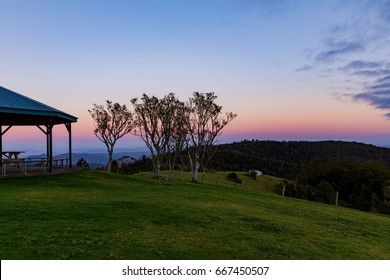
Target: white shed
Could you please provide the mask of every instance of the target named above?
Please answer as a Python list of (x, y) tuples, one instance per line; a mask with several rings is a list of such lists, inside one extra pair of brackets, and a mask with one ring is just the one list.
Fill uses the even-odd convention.
[(250, 170), (249, 173), (254, 173), (252, 172), (256, 173), (256, 176), (262, 176), (263, 174), (263, 172), (259, 170)]

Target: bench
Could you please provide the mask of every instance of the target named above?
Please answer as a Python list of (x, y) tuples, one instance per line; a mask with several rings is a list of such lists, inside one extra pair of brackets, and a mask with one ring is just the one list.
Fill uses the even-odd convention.
[(5, 175), (6, 175), (6, 170), (9, 165), (13, 164), (20, 168), (20, 163), (22, 166), (22, 170), (21, 168), (22, 173), (26, 173), (26, 164), (25, 158), (12, 159), (8, 158), (9, 159), (1, 159), (1, 164), (2, 174)]
[(52, 159), (53, 161), (53, 166), (57, 167), (61, 166), (62, 167), (64, 166), (64, 162), (65, 162), (67, 167), (68, 165), (69, 158), (54, 158)]
[[(50, 163), (50, 159), (44, 158), (40, 158), (42, 159), (28, 159), (28, 161), (30, 164), (31, 167), (31, 163), (40, 163), (42, 167), (42, 171), (45, 172), (47, 167)], [(52, 167), (54, 168), (63, 167), (65, 161), (65, 166), (68, 166), (69, 158), (52, 158), (52, 163), (53, 163)]]

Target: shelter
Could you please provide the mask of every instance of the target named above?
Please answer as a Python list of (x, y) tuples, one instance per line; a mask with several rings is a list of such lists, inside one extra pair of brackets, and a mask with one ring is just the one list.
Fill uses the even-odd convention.
[(259, 170), (250, 170), (249, 173), (255, 173), (257, 177), (258, 176), (262, 176), (263, 174), (263, 172)]
[(3, 153), (2, 140), (3, 135), (13, 126), (35, 126), (41, 130), (46, 136), (47, 156), (47, 160), (49, 167), (49, 172), (52, 172), (53, 160), (53, 126), (64, 124), (68, 132), (69, 138), (69, 159), (68, 163), (70, 169), (72, 166), (72, 139), (71, 124), (77, 121), (78, 118), (61, 111), (25, 96), (0, 86), (0, 155)]

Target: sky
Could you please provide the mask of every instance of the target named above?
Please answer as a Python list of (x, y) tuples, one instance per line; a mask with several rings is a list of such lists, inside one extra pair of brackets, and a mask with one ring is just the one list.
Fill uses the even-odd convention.
[[(237, 117), (224, 129), (221, 142), (239, 141), (245, 139), (276, 140), (341, 140), (362, 142), (381, 146), (390, 145), (390, 8), (390, 0), (329, 0), (325, 1), (299, 0), (200, 0), (192, 1), (112, 0), (108, 1), (90, 0), (0, 0), (0, 85), (80, 118), (73, 126), (73, 145), (76, 150), (86, 148), (105, 148), (93, 134), (94, 124), (88, 112), (95, 104), (103, 104), (108, 99), (132, 107), (130, 100), (144, 93), (161, 97), (173, 91), (181, 100), (186, 100), (195, 92), (215, 92), (224, 111), (237, 113)], [(4, 148), (45, 150), (45, 136), (36, 128), (16, 127), (7, 132), (4, 139)], [(66, 150), (67, 144), (66, 128), (59, 126), (54, 129), (54, 151)], [(142, 147), (142, 142), (130, 134), (118, 143), (116, 147)]]

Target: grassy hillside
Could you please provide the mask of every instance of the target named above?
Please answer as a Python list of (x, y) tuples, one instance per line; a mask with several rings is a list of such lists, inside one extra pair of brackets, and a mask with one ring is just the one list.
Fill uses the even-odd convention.
[(124, 176), (92, 170), (84, 170), (75, 173), (35, 177), (0, 179), (0, 259), (390, 259), (390, 221), (389, 217), (344, 208), (281, 197), (272, 193), (272, 184), (279, 179), (265, 176), (255, 181), (240, 175), (244, 181), (242, 185), (226, 182), (223, 173), (207, 174), (206, 184), (192, 184), (185, 181), (181, 182), (179, 173), (177, 182), (158, 181), (151, 179), (148, 174)]

